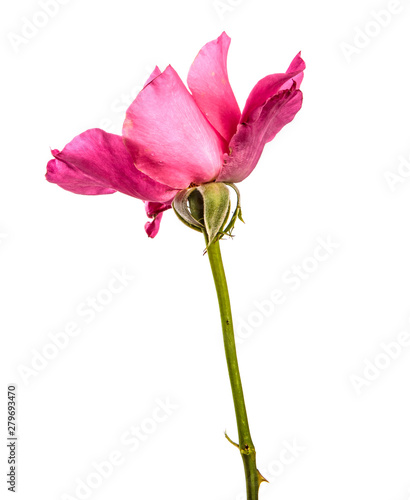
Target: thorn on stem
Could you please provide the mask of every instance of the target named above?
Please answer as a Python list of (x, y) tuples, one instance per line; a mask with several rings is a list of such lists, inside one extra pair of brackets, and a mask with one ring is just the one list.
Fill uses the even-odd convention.
[(257, 468), (258, 480), (258, 482), (259, 486), (262, 482), (266, 482), (269, 483), (269, 481), (261, 475), (261, 474)]

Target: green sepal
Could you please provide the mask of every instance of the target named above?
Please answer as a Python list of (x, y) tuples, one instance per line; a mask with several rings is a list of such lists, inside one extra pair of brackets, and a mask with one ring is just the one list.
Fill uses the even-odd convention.
[(172, 204), (174, 211), (178, 217), (184, 224), (193, 229), (203, 233), (204, 225), (193, 217), (188, 207), (188, 201), (189, 197), (196, 188), (197, 187), (192, 187), (178, 192), (173, 201)]
[(240, 199), (240, 193), (238, 189), (235, 184), (231, 183), (227, 183), (225, 184), (229, 186), (235, 191), (237, 198), (237, 202), (235, 211), (227, 227), (225, 228), (224, 233), (229, 236), (232, 236), (232, 231), (237, 219), (241, 220), (244, 224), (243, 216), (242, 218), (242, 213)]
[(230, 205), (229, 189), (222, 183), (214, 182), (216, 183), (209, 183), (198, 186), (196, 189), (202, 196), (203, 204), (203, 215), (205, 228), (207, 239), (207, 247), (215, 241), (218, 237), (219, 233), (224, 233), (223, 229), (229, 215)]

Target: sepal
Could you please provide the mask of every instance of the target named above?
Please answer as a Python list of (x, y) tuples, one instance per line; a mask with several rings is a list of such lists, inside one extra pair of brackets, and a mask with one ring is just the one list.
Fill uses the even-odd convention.
[[(224, 236), (232, 236), (232, 231), (235, 223), (238, 218), (243, 222), (240, 201), (240, 194), (238, 188), (232, 183), (212, 182), (196, 186), (190, 187), (177, 193), (172, 204), (174, 210), (179, 219), (190, 228), (204, 233), (206, 239), (207, 247)], [(228, 186), (234, 190), (236, 195), (236, 206), (232, 215), (231, 210), (230, 191)]]

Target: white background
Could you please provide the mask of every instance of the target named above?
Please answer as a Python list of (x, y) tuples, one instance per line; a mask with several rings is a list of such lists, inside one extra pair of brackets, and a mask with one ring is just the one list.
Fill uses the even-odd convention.
[[(245, 225), (238, 223), (234, 240), (222, 242), (237, 332), (248, 338), (237, 347), (258, 464), (271, 482), (261, 486), (261, 498), (281, 500), (311, 499), (404, 500), (410, 499), (410, 407), (409, 403), (410, 347), (402, 347), (395, 360), (385, 355), (381, 344), (396, 341), (400, 332), (410, 332), (410, 183), (408, 162), (397, 174), (401, 156), (409, 162), (409, 5), (403, 1), (383, 24), (374, 21), (374, 13), (393, 7), (386, 1), (312, 1), (224, 0), (216, 7), (212, 0), (143, 2), (90, 0), (61, 2), (49, 18), (37, 0), (2, 1), (1, 67), (2, 151), (0, 193), (1, 352), (2, 462), (1, 494), (12, 496), (6, 485), (6, 391), (10, 382), (18, 385), (19, 463), (18, 497), (25, 500), (110, 499), (191, 499), (240, 500), (245, 488), (239, 452), (224, 439), (224, 429), (235, 441), (236, 429), (212, 279), (201, 236), (182, 225), (171, 211), (165, 213), (158, 238), (148, 240), (143, 229), (146, 218), (141, 201), (121, 194), (92, 197), (73, 195), (43, 180), (50, 147), (60, 149), (77, 134), (96, 125), (119, 134), (125, 110), (156, 63), (163, 69), (170, 62), (184, 80), (198, 49), (225, 30), (232, 39), (229, 60), (229, 78), (241, 108), (254, 84), (266, 74), (284, 71), (300, 49), (306, 62), (303, 109), (266, 149), (254, 173), (240, 185)], [(50, 343), (71, 321), (82, 330), (39, 369), (24, 378), (21, 374)], [(89, 324), (79, 313), (88, 297), (100, 296), (108, 302)], [(104, 290), (113, 278), (112, 270), (132, 276), (125, 288), (110, 298)], [(258, 306), (279, 288), (286, 299), (267, 317), (258, 312)], [(13, 35), (21, 36), (27, 18), (44, 24), (26, 43), (12, 44)], [(320, 237), (338, 245), (320, 264), (311, 261)], [(105, 462), (117, 450), (122, 461), (101, 480), (92, 464)], [(141, 424), (147, 430), (135, 452), (122, 439)], [(166, 398), (176, 408), (159, 423), (150, 420)], [(288, 283), (294, 265), (304, 265), (310, 272)], [(82, 480), (94, 486), (81, 497), (75, 490)], [(293, 457), (282, 450), (297, 444)], [(367, 30), (372, 36), (366, 40), (357, 30)]]

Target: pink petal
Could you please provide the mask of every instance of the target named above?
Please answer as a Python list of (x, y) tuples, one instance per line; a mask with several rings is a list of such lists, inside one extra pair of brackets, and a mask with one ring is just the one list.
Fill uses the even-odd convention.
[(77, 194), (91, 195), (110, 194), (117, 192), (113, 189), (111, 189), (97, 180), (82, 173), (76, 169), (57, 159), (48, 161), (47, 168), (46, 178), (49, 182), (58, 184), (62, 188)]
[(144, 227), (148, 237), (153, 238), (157, 235), (159, 231), (160, 225), (162, 219), (163, 213), (161, 212), (151, 221), (147, 222)]
[(147, 216), (151, 218), (162, 212), (166, 211), (172, 207), (172, 203), (163, 203), (146, 201), (145, 204), (145, 208)]
[(231, 39), (223, 32), (220, 37), (206, 44), (199, 52), (189, 70), (187, 82), (195, 101), (210, 122), (228, 143), (234, 134), (240, 118), (240, 110), (230, 85), (227, 70), (227, 55)]
[(301, 107), (302, 103), (302, 94), (300, 90), (296, 89), (296, 82), (291, 89), (281, 91), (270, 99), (262, 106), (252, 113), (253, 121), (249, 123), (243, 123), (238, 127), (238, 131), (232, 139), (230, 143), (231, 155), (225, 155), (225, 164), (220, 175), (217, 180), (229, 182), (239, 182), (245, 179), (252, 171), (255, 167), (263, 150), (265, 144), (273, 139), (278, 132), (288, 123), (292, 120)]
[(166, 70), (149, 83), (138, 95), (128, 109), (123, 128), (124, 143), (130, 152), (137, 168), (159, 182), (180, 189), (188, 187), (191, 183), (200, 184), (214, 180), (219, 174), (222, 164), (222, 156), (226, 149), (224, 142), (203, 115), (173, 68), (169, 65)]
[(161, 72), (157, 65), (152, 72), (146, 82), (145, 81), (144, 87), (148, 85), (150, 83), (158, 76), (162, 73)]
[(54, 150), (52, 152), (56, 159), (50, 161), (47, 167), (46, 179), (59, 185), (63, 188), (78, 194), (104, 194), (118, 191), (140, 199), (160, 202), (169, 201), (177, 192), (168, 186), (160, 184), (137, 170), (133, 164), (131, 157), (124, 145), (121, 136), (107, 133), (100, 129), (90, 129), (75, 137), (62, 151)]
[(160, 224), (162, 217), (164, 211), (170, 209), (172, 205), (168, 203), (145, 202), (145, 206), (146, 212), (148, 217), (153, 218), (153, 220), (146, 223), (145, 225), (145, 229), (149, 237), (154, 238), (157, 234), (159, 230)]
[(241, 118), (241, 122), (247, 122), (251, 113), (256, 109), (263, 105), (268, 99), (272, 97), (280, 91), (291, 87), (293, 83), (292, 80), (296, 82), (298, 89), (303, 77), (303, 71), (305, 68), (305, 64), (299, 53), (293, 60), (286, 73), (282, 73), (269, 75), (260, 80), (254, 87), (248, 97)]
[(284, 90), (290, 88), (294, 81), (296, 84), (296, 88), (299, 89), (302, 82), (304, 76), (303, 72), (306, 66), (304, 61), (301, 57), (301, 52), (299, 52), (292, 61), (289, 67), (286, 72), (288, 74), (295, 74), (295, 76), (282, 86), (280, 90)]

